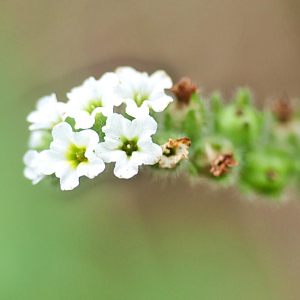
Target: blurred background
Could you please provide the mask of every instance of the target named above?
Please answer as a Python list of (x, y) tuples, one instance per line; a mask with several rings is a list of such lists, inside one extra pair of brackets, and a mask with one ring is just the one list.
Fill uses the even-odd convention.
[(96, 180), (83, 179), (80, 187), (71, 192), (62, 192), (43, 181), (35, 187), (23, 175), (22, 157), (27, 149), (28, 131), (26, 117), (40, 97), (56, 92), (60, 101), (66, 101), (65, 93), (91, 75), (100, 78), (105, 71), (113, 71), (117, 66), (130, 65), (142, 71), (166, 70), (175, 82), (183, 76), (189, 76), (202, 87), (205, 96), (217, 89), (229, 98), (238, 86), (247, 86), (253, 89), (257, 106), (263, 107), (266, 99), (280, 96), (284, 91), (292, 97), (300, 97), (300, 2), (293, 0), (194, 0), (180, 1), (160, 0), (128, 1), (64, 0), (57, 1), (33, 0), (0, 0), (0, 52), (1, 140), (0, 267), (0, 300), (65, 299), (79, 300), (92, 299), (119, 300), (254, 299), (300, 299), (300, 216), (299, 195), (289, 193), (287, 202), (279, 205), (258, 198), (252, 202), (233, 188), (218, 189), (205, 185), (190, 185), (184, 177), (162, 182), (142, 173), (130, 181), (114, 179), (111, 175), (102, 175)]

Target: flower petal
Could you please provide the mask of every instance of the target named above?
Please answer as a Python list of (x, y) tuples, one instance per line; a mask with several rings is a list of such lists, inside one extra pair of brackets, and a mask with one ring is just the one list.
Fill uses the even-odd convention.
[(95, 151), (97, 156), (103, 160), (103, 161), (108, 163), (115, 162), (123, 155), (124, 151), (120, 150), (117, 150), (117, 147), (122, 144), (120, 143), (116, 144), (116, 142), (114, 141), (105, 141), (105, 142), (98, 144)]
[(139, 118), (133, 120), (131, 124), (130, 132), (127, 133), (127, 137), (130, 139), (137, 137), (139, 138), (139, 140), (147, 139), (156, 132), (157, 128), (157, 124), (155, 120), (151, 117), (150, 116), (147, 116)]
[(137, 92), (138, 92), (142, 95), (150, 95), (153, 89), (153, 85), (151, 83), (149, 79), (149, 77), (148, 73), (144, 72), (142, 72), (139, 80), (139, 84)]
[(41, 175), (37, 176), (34, 180), (33, 178), (32, 184), (35, 185), (41, 181), (41, 180), (45, 178), (45, 175)]
[(61, 190), (72, 190), (79, 185), (79, 177), (76, 169), (69, 168), (65, 168), (61, 174), (60, 175), (60, 180)]
[(168, 76), (166, 72), (162, 70), (158, 70), (151, 75), (149, 79), (150, 82), (153, 87), (154, 90), (157, 89), (163, 90), (169, 88), (171, 88), (173, 85), (172, 79)]
[(57, 103), (57, 99), (55, 93), (50, 94), (52, 95), (42, 97), (42, 98), (38, 100), (36, 108), (38, 109), (36, 110), (42, 110), (40, 109), (47, 108), (53, 106)]
[(69, 103), (72, 107), (81, 109), (86, 103), (88, 101), (91, 99), (96, 98), (100, 98), (102, 97), (102, 93), (101, 89), (100, 92), (97, 87), (97, 82), (95, 78), (94, 77), (90, 77), (84, 81), (82, 85), (74, 88), (68, 93), (67, 92), (67, 96), (69, 100), (68, 105)]
[(78, 148), (79, 147), (86, 146), (87, 150), (89, 149), (90, 151), (94, 150), (99, 141), (99, 137), (97, 133), (93, 130), (84, 130), (82, 131), (73, 133), (73, 138), (72, 140)]
[(113, 88), (113, 91), (117, 98), (116, 98), (115, 102), (116, 104), (114, 105), (118, 106), (126, 100), (124, 99), (133, 99), (134, 95), (134, 92), (130, 86), (122, 85), (122, 84)]
[(39, 155), (39, 167), (42, 173), (46, 175), (49, 175), (59, 171), (60, 170), (68, 166), (64, 156), (64, 153), (51, 150), (43, 150)]
[(57, 144), (63, 147), (68, 147), (70, 143), (72, 140), (72, 132), (73, 134), (72, 128), (69, 124), (65, 122), (58, 123), (60, 124), (55, 125), (52, 131), (52, 135), (54, 139), (50, 146), (50, 149), (52, 149), (53, 144)]
[(130, 67), (120, 67), (116, 69), (115, 72), (117, 75), (121, 84), (121, 85), (125, 85), (129, 87), (129, 89), (133, 91), (137, 91), (139, 86), (140, 82), (141, 73), (135, 70), (134, 68)]
[(50, 147), (50, 144), (53, 140), (53, 138), (50, 132), (45, 130), (37, 130), (31, 132), (28, 144), (29, 148), (34, 149), (45, 149)]
[(64, 118), (68, 117), (74, 118), (75, 122), (75, 126), (74, 126), (76, 130), (81, 129), (86, 129), (90, 128), (94, 125), (95, 119), (94, 117), (90, 117), (92, 116), (86, 111), (81, 109), (75, 108), (71, 108), (64, 116)]
[(133, 156), (129, 157), (128, 158), (126, 154), (123, 150), (123, 155), (117, 160), (115, 165), (114, 172), (115, 176), (119, 178), (127, 179), (131, 178), (137, 174), (138, 172), (138, 165), (134, 159)]
[(140, 149), (140, 151), (134, 152), (133, 155), (136, 155), (143, 163), (144, 164), (148, 165), (152, 165), (158, 162), (160, 159), (162, 155), (162, 150), (160, 146), (152, 142), (151, 138), (150, 138), (138, 142), (138, 146)]
[(172, 97), (167, 95), (163, 92), (155, 92), (157, 93), (152, 93), (149, 98), (149, 105), (154, 111), (159, 112), (163, 111), (168, 105), (169, 103), (173, 102), (173, 98)]
[(96, 114), (101, 113), (105, 116), (107, 117), (113, 114), (113, 105), (108, 105), (110, 106), (102, 107), (98, 107), (94, 109), (91, 115), (91, 117), (93, 120), (93, 125), (95, 121)]
[(131, 99), (125, 99), (124, 101), (126, 104), (126, 113), (131, 116), (135, 118), (142, 117), (149, 115), (149, 109), (148, 105), (149, 101), (147, 100), (143, 101), (142, 105), (139, 108), (137, 105), (135, 101)]
[(108, 117), (106, 123), (106, 124), (102, 129), (103, 132), (112, 139), (120, 140), (120, 139), (126, 132), (130, 131), (131, 122), (127, 119), (122, 116), (122, 115), (114, 113), (114, 114)]
[(33, 180), (37, 178), (37, 174), (35, 170), (31, 168), (27, 167), (24, 170), (24, 176), (29, 179), (32, 180)]
[(98, 89), (105, 90), (112, 88), (118, 85), (119, 84), (119, 80), (117, 75), (113, 72), (107, 72), (97, 81)]
[(30, 166), (37, 166), (38, 162), (37, 164), (38, 158), (38, 152), (35, 150), (28, 150), (25, 154), (23, 158), (23, 162), (27, 165)]
[(37, 105), (37, 109), (29, 114), (27, 118), (27, 122), (34, 123), (29, 126), (29, 130), (48, 129), (52, 129), (54, 125), (58, 123), (62, 120), (63, 116), (67, 109), (67, 105), (65, 103), (57, 102), (56, 95), (52, 94), (53, 95), (43, 97), (38, 101)]
[(24, 173), (25, 177), (33, 181), (32, 183), (35, 184), (37, 183), (44, 178), (44, 176), (41, 172), (40, 170), (39, 161), (38, 156), (39, 158), (39, 153), (35, 150), (28, 150), (25, 155), (24, 154), (23, 160), (26, 166), (25, 170), (24, 168)]
[(91, 179), (92, 179), (104, 171), (105, 167), (105, 165), (102, 159), (98, 158), (95, 154), (91, 157), (91, 155), (88, 159), (88, 162), (83, 162), (78, 165), (77, 170), (77, 174), (79, 177), (84, 175)]

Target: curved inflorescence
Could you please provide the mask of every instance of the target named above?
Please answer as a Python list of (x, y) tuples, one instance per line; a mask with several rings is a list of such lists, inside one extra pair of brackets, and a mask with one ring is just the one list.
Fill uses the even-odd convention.
[(273, 103), (269, 110), (258, 111), (252, 104), (250, 91), (245, 88), (239, 88), (230, 104), (224, 104), (220, 94), (214, 93), (207, 99), (200, 94), (198, 86), (188, 78), (183, 78), (174, 86), (170, 77), (163, 71), (157, 71), (150, 76), (145, 72), (141, 73), (130, 67), (120, 67), (114, 72), (105, 73), (99, 80), (91, 77), (84, 81), (82, 85), (71, 90), (67, 95), (67, 103), (58, 102), (55, 94), (41, 98), (37, 104), (36, 110), (30, 113), (27, 118), (30, 130), (29, 149), (23, 159), (26, 166), (24, 172), (25, 176), (35, 184), (53, 174), (60, 179), (61, 190), (71, 190), (78, 186), (80, 177), (85, 176), (91, 179), (103, 172), (107, 163), (115, 163), (114, 173), (117, 178), (129, 179), (137, 174), (141, 165), (149, 165), (150, 170), (164, 174), (179, 172), (187, 173), (192, 178), (205, 178), (220, 184), (235, 184), (247, 193), (260, 193), (279, 200), (287, 186), (300, 178), (300, 114), (292, 107), (291, 102), (286, 95)]

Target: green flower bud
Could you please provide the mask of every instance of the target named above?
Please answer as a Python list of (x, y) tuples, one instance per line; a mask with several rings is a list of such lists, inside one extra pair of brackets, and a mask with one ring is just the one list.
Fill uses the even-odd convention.
[(239, 98), (239, 102), (230, 104), (224, 107), (223, 108), (218, 117), (218, 126), (219, 132), (223, 134), (232, 140), (234, 144), (239, 145), (245, 147), (249, 147), (255, 143), (258, 139), (260, 135), (261, 131), (262, 120), (261, 113), (253, 107), (249, 105), (245, 105), (246, 101), (242, 97), (243, 101)]
[(241, 173), (243, 183), (257, 191), (264, 194), (276, 196), (280, 194), (287, 185), (293, 176), (294, 170), (293, 162), (287, 152), (268, 146), (270, 147), (263, 149), (259, 149), (254, 151), (247, 154), (245, 164), (243, 169)]

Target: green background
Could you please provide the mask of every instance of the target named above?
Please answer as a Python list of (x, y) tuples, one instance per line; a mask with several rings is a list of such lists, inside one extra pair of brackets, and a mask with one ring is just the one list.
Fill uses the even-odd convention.
[(263, 199), (247, 199), (233, 188), (218, 189), (206, 183), (190, 182), (184, 177), (163, 180), (154, 178), (146, 172), (129, 181), (113, 178), (111, 168), (94, 181), (83, 179), (79, 188), (69, 192), (64, 192), (44, 181), (33, 187), (30, 181), (24, 178), (22, 157), (26, 151), (29, 134), (26, 118), (40, 97), (56, 92), (60, 101), (65, 101), (65, 93), (91, 75), (98, 77), (120, 65), (130, 65), (150, 72), (160, 68), (164, 69), (176, 80), (183, 76), (190, 76), (198, 83), (207, 87), (206, 94), (215, 89), (220, 89), (230, 96), (237, 85), (249, 85), (255, 92), (257, 105), (262, 107), (263, 99), (286, 90), (293, 95), (300, 95), (300, 74), (298, 5), (292, 1), (215, 1), (101, 1), (73, 1), (3, 0), (0, 5), (1, 25), (0, 29), (1, 163), (0, 242), (0, 300), (69, 299), (139, 300), (236, 299), (299, 299), (300, 235), (298, 195), (288, 194), (291, 202), (281, 205), (269, 204)]

